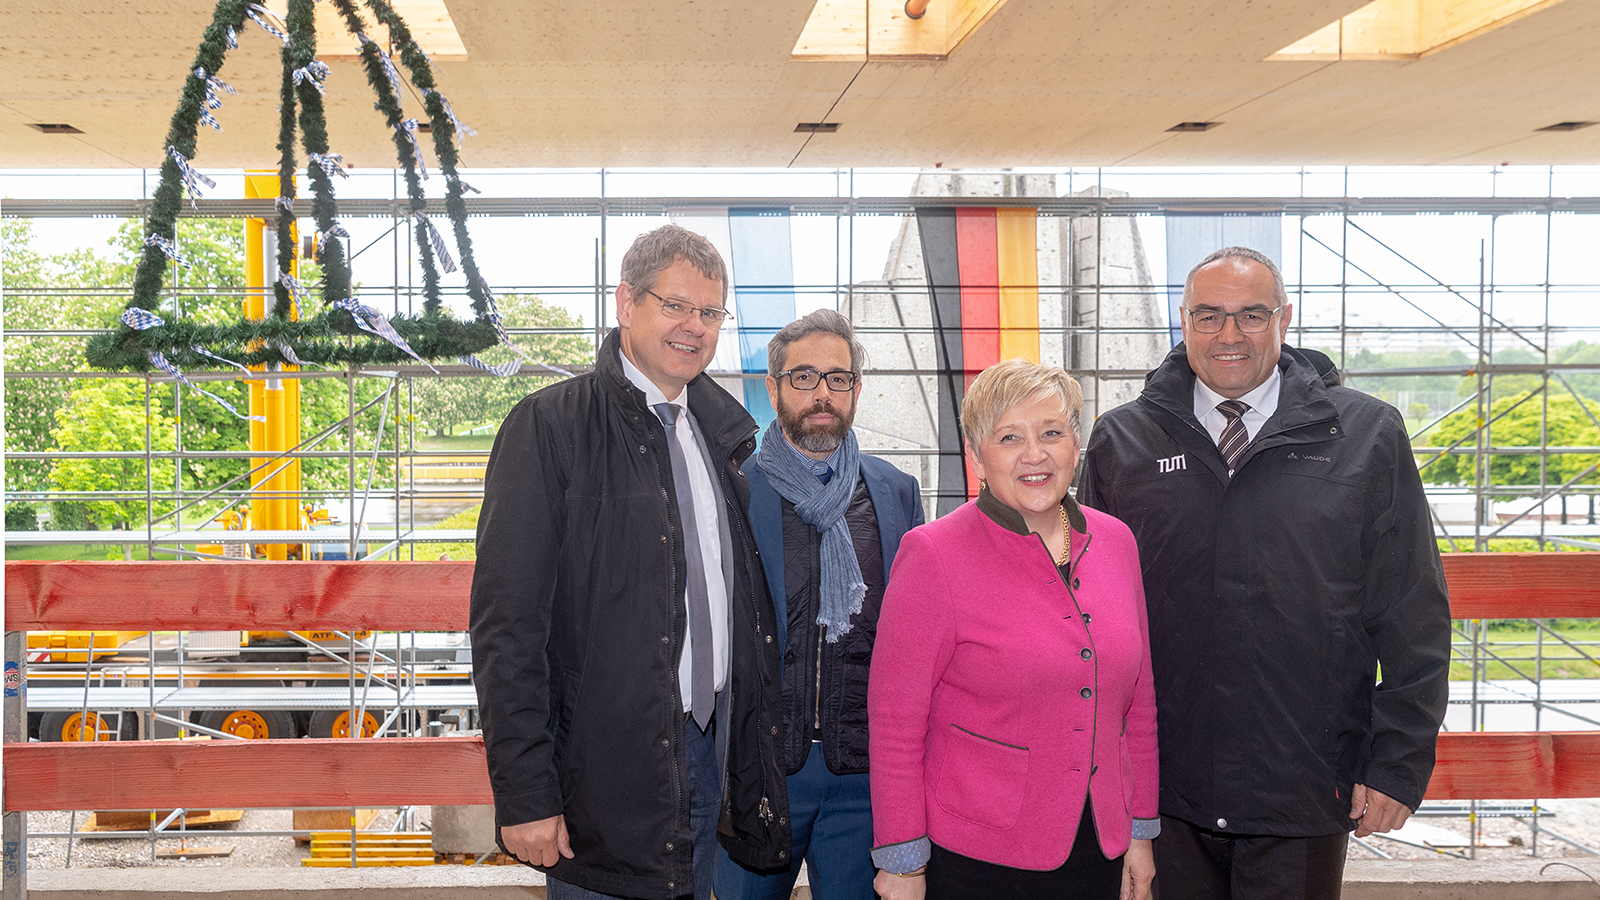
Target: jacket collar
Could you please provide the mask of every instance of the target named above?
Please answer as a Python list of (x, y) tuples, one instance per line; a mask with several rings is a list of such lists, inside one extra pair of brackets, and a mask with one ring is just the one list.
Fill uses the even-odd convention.
[[(756, 423), (743, 406), (708, 376), (703, 373), (688, 383), (683, 396), (692, 412), (710, 451), (719, 457), (728, 455), (739, 445), (753, 437), (756, 431)], [(650, 412), (650, 420), (655, 420), (655, 413), (647, 408), (644, 394), (629, 381), (621, 363), (620, 329), (614, 327), (603, 340), (596, 362), (596, 370), (607, 389), (624, 408), (639, 412)]]
[[(1320, 352), (1283, 345), (1277, 367), (1282, 377), (1277, 410), (1254, 441), (1260, 442), (1263, 438), (1338, 418), (1329, 388), (1341, 384), (1340, 377), (1330, 358)], [(1193, 414), (1193, 389), (1196, 376), (1187, 359), (1186, 345), (1180, 342), (1167, 356), (1158, 368), (1149, 373), (1140, 400), (1160, 408), (1204, 434), (1203, 428)]]

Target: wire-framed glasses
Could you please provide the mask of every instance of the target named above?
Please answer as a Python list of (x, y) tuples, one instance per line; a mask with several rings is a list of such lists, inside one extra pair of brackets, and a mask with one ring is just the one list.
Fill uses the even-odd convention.
[(709, 329), (719, 329), (733, 316), (723, 307), (697, 307), (680, 300), (664, 297), (649, 289), (644, 291), (660, 302), (663, 314), (666, 318), (674, 320), (684, 320), (697, 313), (702, 323)]

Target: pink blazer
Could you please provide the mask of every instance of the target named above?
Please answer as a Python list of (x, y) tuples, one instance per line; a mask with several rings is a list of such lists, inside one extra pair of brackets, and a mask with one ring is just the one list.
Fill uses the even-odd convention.
[(1157, 817), (1156, 717), (1143, 588), (1135, 540), (1123, 522), (1095, 510), (1083, 509), (1089, 534), (1072, 534), (1074, 590), (1069, 591), (1037, 535), (1019, 535), (998, 526), (972, 503), (906, 534), (893, 566), (878, 627), (869, 681), (870, 786), (877, 847), (928, 837), (943, 848), (992, 863), (1031, 870), (1057, 869), (1067, 858), (1089, 792), (1102, 851), (1113, 859), (1130, 847), (1131, 819)]

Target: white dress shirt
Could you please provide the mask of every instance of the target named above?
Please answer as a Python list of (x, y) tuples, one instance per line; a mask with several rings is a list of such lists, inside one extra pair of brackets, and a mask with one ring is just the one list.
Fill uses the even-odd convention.
[[(670, 402), (682, 408), (676, 429), (669, 430), (669, 439), (675, 438), (682, 449), (698, 515), (696, 522), (684, 522), (684, 526), (697, 529), (710, 606), (715, 689), (720, 692), (725, 686), (729, 669), (730, 594), (724, 577), (721, 536), (717, 516), (721, 514), (707, 468), (705, 455), (690, 429), (690, 418), (682, 390), (677, 397), (669, 398), (619, 350), (622, 367), (630, 382), (644, 393), (646, 405), (654, 412), (655, 403)], [(678, 671), (684, 711), (689, 712), (692, 706), (692, 637), (686, 627), (685, 640)], [(688, 594), (686, 585), (683, 599), (686, 621), (688, 616)]]
[[(1277, 409), (1281, 381), (1281, 372), (1275, 365), (1268, 379), (1262, 384), (1237, 399), (1250, 407), (1241, 417), (1246, 428), (1249, 440), (1253, 441), (1261, 429)], [(1228, 417), (1216, 408), (1219, 403), (1227, 399), (1207, 386), (1197, 376), (1193, 391), (1193, 410), (1196, 417), (1209, 434), (1214, 443), (1219, 443)]]

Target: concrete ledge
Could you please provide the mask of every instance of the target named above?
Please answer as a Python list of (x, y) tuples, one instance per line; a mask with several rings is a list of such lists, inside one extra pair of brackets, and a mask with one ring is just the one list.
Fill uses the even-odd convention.
[(1527, 900), (1594, 900), (1600, 889), (1589, 876), (1600, 878), (1600, 859), (1467, 861), (1463, 860), (1363, 860), (1347, 862), (1343, 895), (1345, 900)]
[(384, 868), (190, 868), (168, 867), (127, 869), (111, 868), (29, 871), (28, 876), (28, 900), (68, 900), (73, 897), (100, 900), (271, 900), (341, 900), (345, 898), (368, 898), (386, 900), (435, 900), (444, 895), (456, 900), (545, 900), (544, 874), (522, 866), (480, 866), (440, 865)]
[[(101, 900), (324, 900), (350, 897), (377, 900), (430, 900), (444, 895), (456, 900), (545, 900), (544, 875), (524, 867), (502, 866), (474, 867), (460, 866), (348, 869), (282, 869), (200, 868), (92, 869), (29, 871), (30, 900), (67, 900), (74, 897)], [(1569, 860), (1457, 861), (1351, 861), (1346, 869), (1344, 900), (1594, 900), (1600, 889), (1588, 876), (1600, 879), (1600, 859)]]

